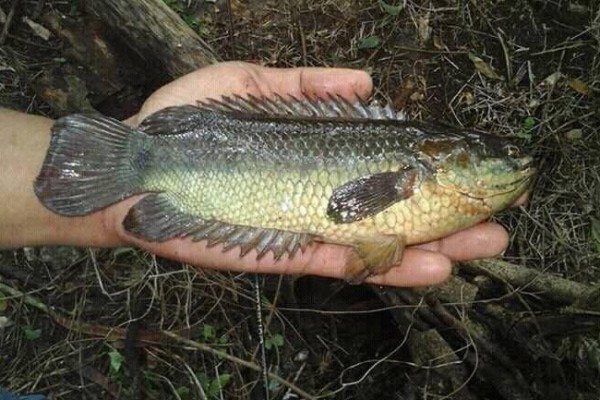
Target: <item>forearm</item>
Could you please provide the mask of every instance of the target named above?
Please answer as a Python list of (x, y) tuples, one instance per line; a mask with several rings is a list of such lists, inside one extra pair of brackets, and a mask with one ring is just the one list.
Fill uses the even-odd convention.
[(33, 183), (42, 165), (50, 140), (50, 131), (53, 121), (49, 119), (4, 109), (0, 109), (0, 248), (42, 245), (49, 245), (116, 246), (124, 244), (105, 220), (105, 213), (101, 211), (85, 217), (62, 217), (47, 210), (39, 201), (33, 192)]

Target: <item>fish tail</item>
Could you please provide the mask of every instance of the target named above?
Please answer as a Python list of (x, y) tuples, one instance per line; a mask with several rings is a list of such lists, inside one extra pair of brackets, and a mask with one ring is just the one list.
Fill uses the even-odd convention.
[(79, 216), (88, 214), (108, 206), (141, 191), (142, 181), (132, 161), (132, 155), (137, 154), (140, 142), (144, 140), (146, 135), (142, 132), (131, 128), (117, 120), (108, 117), (76, 114), (59, 119), (52, 128), (52, 137), (47, 155), (34, 185), (35, 194), (46, 207), (56, 213), (68, 216)]

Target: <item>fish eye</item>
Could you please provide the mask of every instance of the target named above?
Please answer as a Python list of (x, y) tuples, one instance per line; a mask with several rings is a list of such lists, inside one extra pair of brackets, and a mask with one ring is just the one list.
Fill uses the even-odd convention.
[(507, 155), (513, 157), (518, 157), (520, 154), (520, 150), (517, 146), (510, 144), (504, 146), (504, 149)]

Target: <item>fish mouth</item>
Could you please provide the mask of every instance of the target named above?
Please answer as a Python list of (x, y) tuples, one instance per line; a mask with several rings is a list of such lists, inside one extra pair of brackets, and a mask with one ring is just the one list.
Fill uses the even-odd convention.
[(532, 185), (537, 171), (533, 164), (533, 159), (524, 159), (524, 162), (520, 163), (516, 163), (512, 174), (516, 175), (515, 179), (501, 184), (497, 186), (493, 186), (487, 189), (489, 193), (479, 194), (471, 193), (454, 189), (460, 194), (472, 199), (484, 201), (500, 196), (504, 196), (513, 193), (515, 193), (517, 197), (530, 189)]
[(534, 179), (532, 179), (536, 176), (537, 170), (533, 165), (533, 160), (530, 159), (520, 165), (515, 170), (515, 172), (518, 176), (513, 180), (502, 184), (503, 191), (500, 187), (497, 187), (498, 191), (486, 196), (482, 196), (478, 198), (485, 199), (517, 192), (519, 195), (528, 191), (532, 187)]
[(533, 165), (533, 158), (531, 157), (521, 157), (523, 158), (513, 159), (514, 165), (514, 171), (516, 172), (520, 172), (525, 174), (529, 173), (529, 171), (533, 170), (532, 173), (535, 173), (535, 168)]
[[(533, 181), (533, 177), (537, 174), (537, 170), (534, 165), (533, 158), (528, 156), (526, 157), (517, 158), (512, 160), (513, 162), (511, 175), (515, 174), (515, 179), (507, 182), (504, 182), (500, 185), (494, 188), (500, 191), (488, 197), (506, 194), (528, 187)], [(506, 190), (502, 190), (502, 188), (506, 188)]]

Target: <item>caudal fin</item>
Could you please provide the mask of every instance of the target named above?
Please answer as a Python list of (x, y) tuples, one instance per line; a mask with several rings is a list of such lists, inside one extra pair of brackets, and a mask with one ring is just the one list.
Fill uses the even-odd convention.
[(72, 115), (58, 120), (52, 128), (52, 137), (49, 149), (41, 170), (34, 184), (35, 194), (47, 208), (61, 215), (72, 216), (85, 215), (106, 207), (140, 191), (140, 179), (133, 167), (132, 157), (136, 152), (133, 145), (139, 142), (142, 132), (135, 130), (116, 120), (104, 116)]

